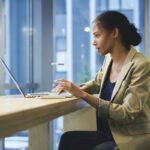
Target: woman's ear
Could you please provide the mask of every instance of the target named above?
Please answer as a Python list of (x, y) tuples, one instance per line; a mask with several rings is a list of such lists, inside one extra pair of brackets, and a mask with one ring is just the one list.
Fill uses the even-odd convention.
[(112, 32), (112, 37), (115, 39), (119, 37), (119, 29), (118, 28), (114, 28)]

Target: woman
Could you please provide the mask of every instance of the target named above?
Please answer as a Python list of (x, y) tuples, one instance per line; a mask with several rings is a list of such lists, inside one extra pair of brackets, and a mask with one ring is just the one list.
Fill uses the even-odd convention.
[[(93, 22), (93, 44), (101, 55), (106, 56), (102, 69), (98, 72), (94, 79), (86, 83), (82, 87), (78, 87), (72, 83), (66, 80), (58, 80), (59, 84), (57, 88), (57, 92), (60, 93), (65, 90), (71, 93), (77, 97), (81, 98), (90, 104), (97, 109), (98, 115), (98, 131), (73, 131), (65, 133), (62, 137), (59, 146), (59, 150), (109, 150), (113, 149), (117, 146), (121, 150), (150, 150), (150, 61), (144, 56), (140, 53), (135, 50), (134, 46), (138, 45), (141, 41), (141, 37), (137, 31), (134, 25), (129, 23), (128, 19), (122, 14), (116, 11), (107, 11), (96, 17), (96, 18)], [(99, 97), (92, 96), (96, 93), (99, 93)]]

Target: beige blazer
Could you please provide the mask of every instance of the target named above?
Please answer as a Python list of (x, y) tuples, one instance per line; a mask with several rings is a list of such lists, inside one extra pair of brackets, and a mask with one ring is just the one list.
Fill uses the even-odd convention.
[[(99, 106), (98, 111), (102, 113), (108, 120), (112, 134), (120, 150), (150, 150), (150, 63), (149, 59), (144, 56), (140, 53), (139, 53), (132, 47), (129, 53), (121, 71), (113, 91), (112, 97), (110, 102), (104, 100), (100, 101), (100, 105)], [(88, 91), (92, 94), (97, 93), (101, 94), (101, 90), (103, 86), (106, 75), (110, 64), (112, 60), (110, 56), (107, 56), (103, 66), (101, 70), (99, 71), (94, 79), (86, 83), (85, 86), (87, 86)]]

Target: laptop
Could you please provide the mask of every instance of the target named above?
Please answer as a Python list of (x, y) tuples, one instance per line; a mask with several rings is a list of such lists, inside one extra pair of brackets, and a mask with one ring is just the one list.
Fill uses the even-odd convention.
[(67, 92), (63, 92), (60, 94), (59, 95), (55, 92), (45, 92), (31, 93), (25, 94), (19, 85), (17, 81), (14, 77), (10, 70), (3, 59), (1, 57), (0, 60), (2, 64), (6, 70), (9, 76), (12, 80), (15, 85), (23, 97), (28, 98), (37, 98), (50, 99), (54, 99), (69, 98), (73, 96), (73, 95)]

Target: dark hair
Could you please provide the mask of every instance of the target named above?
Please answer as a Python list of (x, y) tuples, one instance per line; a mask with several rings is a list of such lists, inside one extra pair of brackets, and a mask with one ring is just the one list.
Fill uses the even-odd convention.
[(130, 48), (130, 45), (134, 45), (134, 46), (138, 45), (141, 41), (142, 39), (140, 35), (137, 31), (137, 28), (133, 25), (135, 24), (130, 23), (126, 16), (119, 12), (115, 11), (108, 11), (104, 12), (96, 17), (96, 18), (93, 22), (97, 24), (99, 26), (103, 27), (104, 29), (112, 31), (114, 28), (118, 28), (121, 36), (121, 41), (123, 45), (127, 48)]

